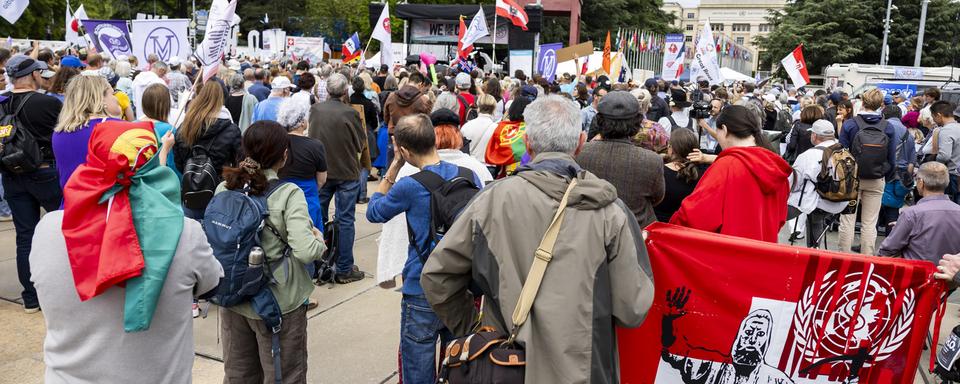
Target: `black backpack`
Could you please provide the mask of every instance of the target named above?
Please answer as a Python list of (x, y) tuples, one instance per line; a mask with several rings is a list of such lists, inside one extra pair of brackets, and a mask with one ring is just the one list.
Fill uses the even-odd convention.
[(199, 210), (205, 209), (214, 195), (216, 189), (220, 182), (220, 177), (215, 168), (209, 155), (209, 148), (197, 145), (192, 148), (190, 158), (187, 159), (184, 168), (181, 181), (181, 194), (183, 205), (190, 209)]
[(470, 121), (478, 117), (479, 113), (476, 104), (468, 104), (465, 98), (461, 95), (457, 93), (457, 97), (460, 103), (466, 107), (465, 122)]
[(11, 110), (13, 102), (11, 100), (0, 108), (0, 163), (5, 170), (15, 174), (27, 173), (38, 169), (43, 160), (42, 152), (36, 138), (29, 130), (24, 128), (18, 114), (35, 92), (31, 92), (26, 94), (17, 106)]
[(475, 183), (475, 175), (471, 170), (458, 166), (458, 175), (450, 180), (446, 180), (439, 175), (431, 171), (424, 170), (410, 176), (430, 192), (431, 197), (430, 216), (430, 229), (426, 249), (420, 249), (417, 245), (412, 229), (408, 220), (408, 235), (410, 242), (416, 249), (421, 261), (425, 263), (429, 254), (446, 233), (460, 214), (480, 189)]
[(857, 162), (859, 171), (858, 176), (861, 179), (876, 179), (883, 178), (892, 166), (889, 161), (888, 154), (889, 139), (885, 132), (888, 121), (882, 120), (877, 124), (869, 124), (860, 116), (855, 116), (854, 120), (859, 129), (852, 141), (850, 149), (853, 156)]

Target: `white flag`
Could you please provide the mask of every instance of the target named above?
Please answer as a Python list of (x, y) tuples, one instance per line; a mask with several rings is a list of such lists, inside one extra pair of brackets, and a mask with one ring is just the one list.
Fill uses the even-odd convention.
[(70, 44), (76, 41), (78, 34), (73, 28), (73, 13), (68, 3), (66, 7), (65, 18), (65, 41)]
[(372, 37), (380, 42), (380, 57), (381, 63), (392, 67), (393, 61), (391, 35), (391, 28), (389, 14), (389, 3), (384, 3), (384, 7), (381, 13), (375, 28), (372, 34)]
[(482, 6), (476, 15), (475, 15), (470, 24), (461, 41), (464, 47), (471, 46), (475, 42), (481, 38), (489, 35)]
[(0, 15), (10, 23), (13, 24), (19, 19), (29, 4), (29, 0), (5, 0), (0, 3)]
[(237, 4), (237, 0), (232, 0), (228, 3), (224, 4), (226, 0), (214, 0), (210, 9), (204, 39), (195, 52), (195, 56), (197, 57), (204, 69), (204, 75), (203, 80), (206, 81), (215, 74), (219, 69), (221, 58), (229, 42), (230, 38), (231, 25)]
[(691, 74), (690, 81), (695, 82), (704, 79), (708, 81), (710, 85), (720, 84), (724, 80), (719, 67), (715, 42), (709, 21), (707, 19), (697, 44), (696, 51), (691, 66)]
[(797, 88), (805, 86), (809, 83), (809, 77), (808, 72), (802, 52), (802, 45), (799, 45), (788, 55), (781, 60), (781, 64), (790, 77), (792, 82)]
[(82, 35), (78, 33), (81, 26), (80, 20), (88, 20), (89, 18), (86, 13), (83, 4), (78, 8), (76, 12), (71, 12), (69, 4), (68, 4), (66, 12), (66, 21), (65, 30), (66, 28), (65, 40), (70, 44), (75, 44), (84, 47), (88, 46), (89, 44), (88, 40)]
[(188, 33), (189, 19), (146, 19), (132, 21), (132, 40), (134, 56), (138, 58), (141, 65), (141, 70), (147, 70), (148, 65), (147, 58), (150, 54), (155, 54), (162, 62), (169, 63), (172, 58), (177, 57), (184, 61), (188, 60), (191, 53), (191, 49), (188, 39)]

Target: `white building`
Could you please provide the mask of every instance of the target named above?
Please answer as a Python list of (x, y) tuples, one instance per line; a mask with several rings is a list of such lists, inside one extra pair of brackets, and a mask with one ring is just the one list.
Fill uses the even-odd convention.
[(771, 10), (782, 10), (785, 6), (787, 0), (700, 0), (698, 5), (689, 6), (690, 0), (665, 0), (662, 8), (665, 12), (675, 14), (674, 25), (684, 33), (687, 42), (693, 42), (707, 20), (711, 23), (712, 29), (715, 36), (723, 35), (754, 52), (752, 70), (757, 71), (760, 50), (754, 43), (754, 37), (772, 32), (772, 26), (765, 20)]

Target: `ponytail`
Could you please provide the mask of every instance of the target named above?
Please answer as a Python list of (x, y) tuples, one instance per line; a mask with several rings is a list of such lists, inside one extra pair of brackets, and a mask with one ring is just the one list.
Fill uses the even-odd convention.
[(249, 187), (250, 194), (260, 196), (264, 194), (268, 188), (268, 181), (259, 163), (247, 156), (236, 168), (231, 168), (225, 167), (223, 171), (223, 176), (226, 182), (226, 188), (230, 190), (241, 190)]
[(681, 180), (682, 181), (688, 184), (693, 184), (697, 182), (700, 177), (699, 170), (696, 164), (684, 158), (680, 160), (680, 167), (678, 171), (678, 175)]

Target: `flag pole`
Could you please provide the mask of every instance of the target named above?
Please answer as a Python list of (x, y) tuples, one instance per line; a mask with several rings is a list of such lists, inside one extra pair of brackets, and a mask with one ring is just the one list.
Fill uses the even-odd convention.
[[(498, 17), (496, 5), (495, 1), (494, 18), (493, 32), (492, 41), (492, 61), (493, 59), (492, 68), (495, 74), (496, 72), (496, 65), (497, 63), (496, 58), (497, 30), (497, 21)], [(482, 10), (482, 4), (481, 7)]]
[[(361, 50), (360, 63), (364, 63), (365, 61), (365, 57), (366, 51), (369, 47), (369, 46), (373, 39), (372, 33), (371, 31), (371, 35), (366, 44), (365, 49)], [(362, 69), (358, 62), (358, 66), (356, 71), (354, 75), (357, 75)], [(382, 52), (381, 54), (381, 59), (382, 57)]]

